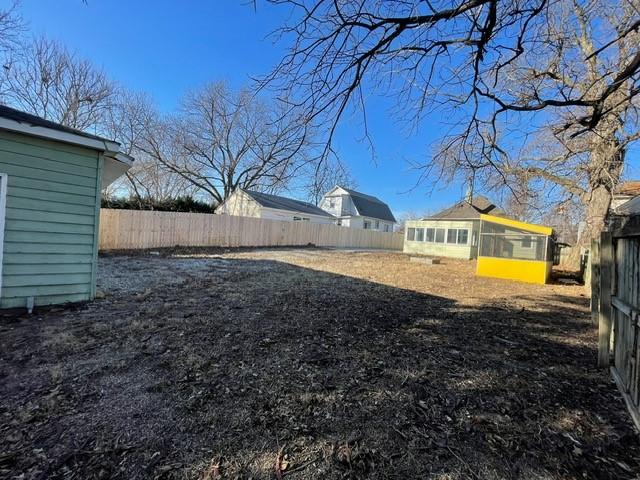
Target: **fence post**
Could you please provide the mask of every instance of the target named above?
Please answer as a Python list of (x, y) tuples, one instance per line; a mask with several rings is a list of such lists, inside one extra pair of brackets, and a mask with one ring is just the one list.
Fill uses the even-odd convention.
[(600, 286), (600, 239), (592, 239), (589, 254), (589, 261), (588, 272), (591, 289), (591, 317), (593, 325), (598, 325), (599, 321)]
[(598, 367), (608, 367), (610, 363), (610, 340), (612, 321), (611, 317), (612, 309), (611, 301), (612, 293), (613, 257), (613, 242), (611, 232), (602, 232), (600, 237), (599, 300), (599, 331), (598, 354)]

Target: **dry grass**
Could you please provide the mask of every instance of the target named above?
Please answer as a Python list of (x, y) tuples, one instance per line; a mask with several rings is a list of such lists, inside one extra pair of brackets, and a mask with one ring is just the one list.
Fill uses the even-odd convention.
[(595, 369), (595, 332), (588, 322), (588, 302), (579, 287), (558, 285), (536, 286), (474, 277), (472, 262), (448, 261), (440, 265), (412, 264), (401, 254), (304, 250), (173, 252), (175, 256), (114, 256), (101, 259), (100, 287), (108, 296), (83, 308), (7, 320), (0, 327), (0, 477), (28, 479), (170, 478), (401, 479), (634, 479), (640, 466), (640, 446), (619, 396), (605, 371)]

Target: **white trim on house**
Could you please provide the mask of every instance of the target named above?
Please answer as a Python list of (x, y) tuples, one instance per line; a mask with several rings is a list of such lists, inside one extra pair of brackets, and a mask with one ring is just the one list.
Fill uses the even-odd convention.
[(133, 160), (130, 156), (122, 154), (111, 155), (110, 153), (106, 153), (102, 156), (104, 160), (103, 165), (103, 169), (101, 183), (101, 187), (103, 190), (130, 169), (133, 162)]
[(119, 153), (119, 143), (107, 140), (99, 140), (81, 135), (40, 126), (31, 125), (6, 118), (0, 116), (0, 128), (33, 136), (89, 147), (101, 151)]
[(3, 117), (0, 117), (0, 129), (3, 129), (28, 135), (70, 144), (88, 147), (105, 153), (105, 156), (112, 159), (125, 164), (131, 166), (133, 162), (133, 158), (125, 153), (120, 152), (120, 143), (105, 139), (90, 138), (82, 135), (40, 126), (31, 125)]
[(8, 181), (8, 175), (4, 173), (0, 173), (0, 298), (2, 295), (2, 282), (3, 260), (4, 241), (5, 229), (6, 201)]

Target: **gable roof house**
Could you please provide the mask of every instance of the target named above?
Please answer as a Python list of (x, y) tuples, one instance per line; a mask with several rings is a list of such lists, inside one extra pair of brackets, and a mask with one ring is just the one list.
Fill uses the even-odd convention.
[(407, 221), (405, 228), (404, 252), (427, 255), (468, 259), (477, 258), (481, 215), (504, 216), (504, 211), (484, 196), (476, 196), (472, 198), (468, 197), (434, 215), (418, 220)]
[(95, 296), (101, 191), (131, 167), (133, 159), (121, 153), (117, 142), (70, 128), (5, 106), (0, 105), (0, 308), (32, 307), (37, 306), (90, 300)]
[(275, 195), (248, 190), (236, 189), (216, 210), (216, 214), (226, 214), (236, 216), (243, 216), (286, 221), (300, 221), (325, 224), (335, 224), (335, 218), (330, 214), (310, 203)]
[(324, 195), (320, 203), (320, 208), (328, 212), (337, 218), (337, 224), (345, 227), (376, 230), (387, 232), (392, 232), (396, 220), (388, 205), (376, 197), (339, 186), (336, 186)]

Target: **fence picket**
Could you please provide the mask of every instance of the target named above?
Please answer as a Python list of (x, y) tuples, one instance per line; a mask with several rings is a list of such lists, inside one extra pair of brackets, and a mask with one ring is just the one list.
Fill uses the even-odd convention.
[(602, 233), (599, 246), (600, 258), (600, 278), (598, 284), (598, 290), (594, 292), (594, 300), (600, 304), (593, 310), (599, 312), (599, 366), (610, 366), (612, 375), (624, 399), (636, 427), (640, 430), (640, 247), (640, 231), (637, 223), (630, 223), (622, 229)]
[(403, 250), (403, 234), (367, 230), (358, 230), (334, 225), (314, 224), (303, 222), (290, 222), (247, 217), (193, 213), (145, 211), (112, 209), (101, 209), (100, 218), (100, 250), (158, 248), (180, 246), (245, 247), (268, 246), (305, 246), (309, 244), (325, 247), (367, 248)]

